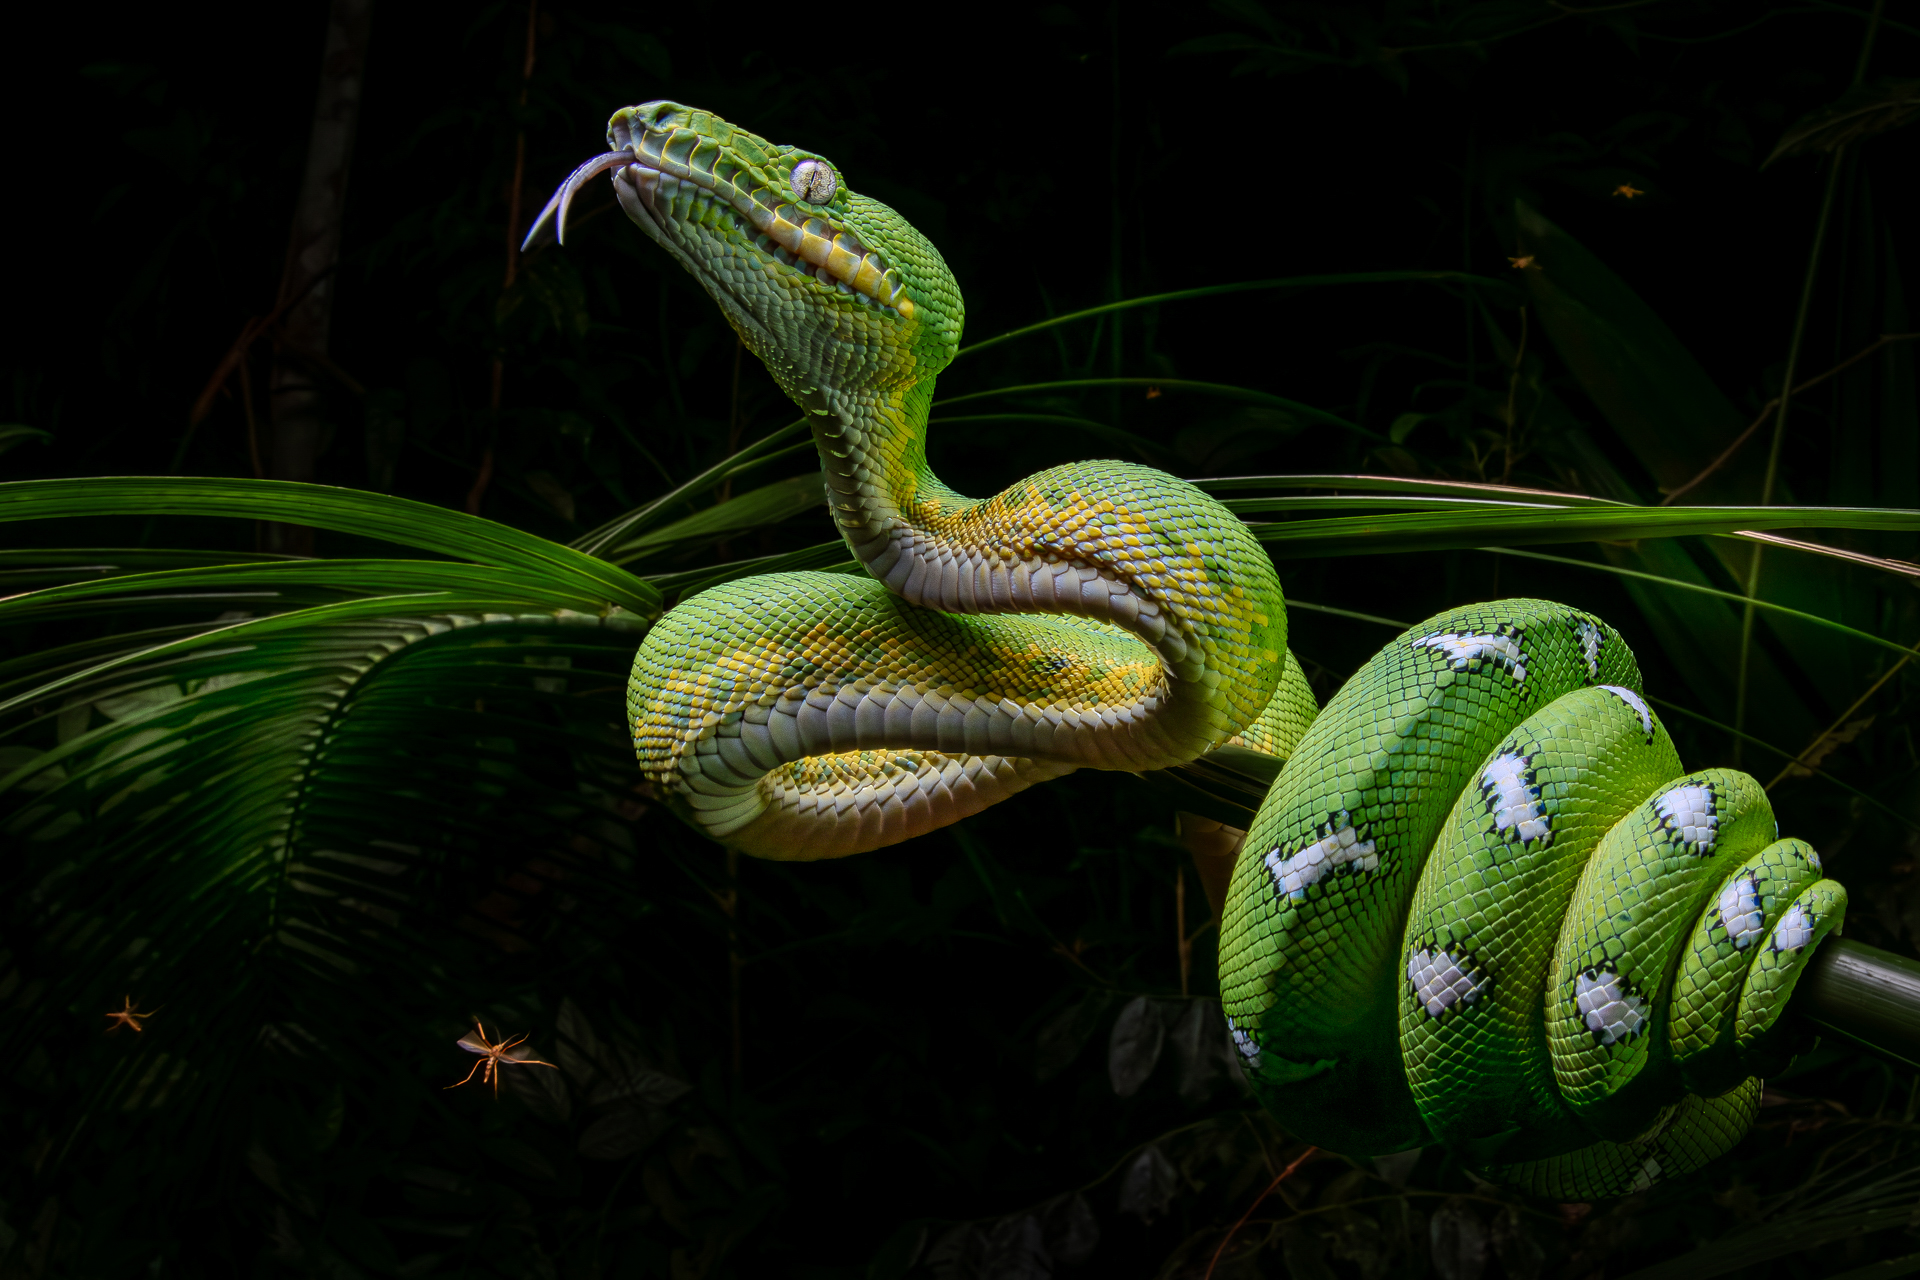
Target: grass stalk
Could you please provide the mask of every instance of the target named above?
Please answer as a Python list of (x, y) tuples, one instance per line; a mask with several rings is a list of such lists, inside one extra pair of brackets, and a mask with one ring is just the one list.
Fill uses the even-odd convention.
[[(1791, 407), (1797, 367), (1818, 274), (1819, 263), (1847, 151), (1844, 143), (1834, 153), (1821, 203), (1789, 348), (1759, 505), (1770, 505), (1778, 477), (1779, 464)], [(1764, 549), (1756, 544), (1752, 552), (1744, 593), (1750, 602), (1743, 609), (1736, 681), (1732, 764), (1740, 765), (1747, 708), (1755, 610), (1751, 601), (1757, 595), (1764, 562)], [(1855, 87), (1863, 82), (1885, 2), (1877, 0), (1865, 31), (1852, 82)]]

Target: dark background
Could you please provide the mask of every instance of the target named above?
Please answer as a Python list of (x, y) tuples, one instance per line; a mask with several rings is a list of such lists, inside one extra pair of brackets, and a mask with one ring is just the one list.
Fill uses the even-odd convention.
[[(1516, 199), (1534, 206), (1619, 274), (1748, 418), (1779, 388), (1830, 157), (1764, 161), (1787, 126), (1847, 93), (1862, 46), (1864, 7), (1823, 3), (1045, 6), (1000, 11), (614, 6), (547, 0), (523, 109), (524, 5), (376, 7), (337, 278), (320, 480), (462, 507), (492, 449), (481, 513), (564, 541), (650, 498), (793, 414), (696, 285), (591, 190), (566, 247), (529, 254), (503, 295), (515, 132), (525, 131), (524, 220), (601, 138), (613, 108), (667, 96), (832, 157), (854, 187), (895, 205), (941, 248), (967, 296), (969, 341), (1114, 299), (1232, 281), (1426, 267), (1512, 282)], [(1194, 1275), (1296, 1144), (1176, 1051), (1137, 1094), (1115, 1097), (1107, 1031), (1127, 1001), (1146, 995), (1168, 1019), (1212, 990), (1211, 933), (1199, 934), (1184, 991), (1175, 939), (1175, 883), (1186, 874), (1186, 929), (1204, 916), (1164, 805), (1122, 777), (1078, 775), (919, 842), (840, 865), (740, 869), (741, 1069), (737, 1077), (721, 855), (636, 799), (628, 857), (605, 890), (525, 908), (512, 946), (482, 935), (443, 957), (482, 1007), (548, 1047), (589, 1023), (695, 1090), (632, 1104), (621, 1140), (594, 1147), (584, 1106), (561, 1118), (532, 1091), (438, 1093), (468, 1062), (451, 1044), (468, 1009), (421, 1009), (372, 1050), (260, 1071), (221, 1094), (177, 1150), (136, 1110), (93, 1116), (61, 1065), (128, 1050), (76, 1010), (75, 1035), (11, 1084), (0, 1240), (7, 1275), (876, 1275), (1038, 1275)], [(190, 431), (187, 414), (243, 324), (273, 307), (311, 120), (325, 5), (42, 11), (11, 42), (5, 419), (50, 433), (0, 460), (4, 477), (252, 473), (237, 385)], [(942, 394), (1102, 375), (1180, 379), (1258, 389), (1344, 416), (1364, 433), (1217, 396), (1126, 387), (1047, 392), (955, 410), (1072, 416), (1133, 434), (1126, 450), (1182, 475), (1371, 471), (1522, 483), (1658, 501), (1655, 466), (1591, 402), (1535, 329), (1525, 393), (1573, 407), (1504, 446), (1519, 294), (1420, 284), (1372, 284), (1209, 297), (1058, 328), (957, 362)], [(1733, 1158), (1652, 1197), (1592, 1210), (1503, 1200), (1433, 1152), (1394, 1181), (1323, 1159), (1256, 1215), (1216, 1275), (1622, 1275), (1708, 1239), (1820, 1209), (1806, 1182), (1831, 1163), (1895, 1158), (1911, 1140), (1915, 1080), (1907, 1070), (1827, 1047), (1777, 1084), (1764, 1123)], [(1536, 592), (1601, 612), (1630, 638), (1654, 692), (1718, 723), (1732, 718), (1616, 579), (1465, 551), (1282, 565), (1290, 598), (1405, 622), (1471, 599)], [(1815, 841), (1856, 894), (1849, 934), (1911, 952), (1916, 758), (1904, 682), (1825, 763), (1878, 804), (1804, 778), (1777, 793), (1783, 830)], [(1894, 325), (1913, 282), (1916, 132), (1893, 130), (1848, 150), (1800, 363), (1822, 371)], [(1782, 500), (1919, 507), (1920, 474), (1882, 464), (1912, 422), (1911, 364), (1801, 400), (1784, 447)], [(982, 495), (1053, 462), (1114, 453), (1120, 436), (998, 419), (933, 427), (933, 464), (958, 489)], [(1885, 669), (1881, 654), (1850, 655), (1792, 683), (1798, 704), (1751, 709), (1748, 729), (1793, 753)], [(1293, 640), (1323, 699), (1391, 633), (1381, 626), (1295, 608)], [(1897, 1227), (1755, 1260), (1782, 1275), (1835, 1274), (1916, 1248)], [(832, 528), (817, 506), (656, 567), (669, 570), (824, 541)], [(1916, 75), (1920, 23), (1899, 4), (1881, 20), (1865, 80)], [(1846, 621), (1909, 643), (1917, 632), (1911, 587), (1881, 582)], [(1669, 716), (1690, 767), (1731, 762), (1734, 740), (1709, 724)], [(252, 549), (252, 526), (168, 521), (173, 544)], [(137, 512), (90, 543), (150, 537)], [(1691, 548), (1710, 581), (1737, 586), (1727, 566)], [(1848, 543), (1912, 559), (1909, 538)], [(360, 541), (322, 532), (321, 554), (353, 554)], [(754, 483), (814, 468), (804, 451)]]

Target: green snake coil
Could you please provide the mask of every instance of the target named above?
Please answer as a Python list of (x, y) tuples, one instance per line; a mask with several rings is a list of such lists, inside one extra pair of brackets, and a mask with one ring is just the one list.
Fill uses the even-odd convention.
[(1384, 1154), (1440, 1140), (1494, 1179), (1567, 1201), (1623, 1194), (1699, 1167), (1729, 1149), (1752, 1123), (1762, 1072), (1777, 1069), (1796, 1047), (1778, 1015), (1818, 941), (1841, 923), (1847, 898), (1803, 841), (1781, 840), (1763, 789), (1749, 776), (1723, 768), (1686, 773), (1664, 728), (1641, 696), (1639, 671), (1624, 641), (1598, 618), (1545, 601), (1508, 600), (1451, 610), (1401, 634), (1339, 690), (1296, 743), (1249, 831), (1222, 922), (1220, 980), (1230, 1033), (1263, 1103), (1301, 1136), (1349, 1154)]
[(666, 614), (641, 645), (628, 688), (629, 717), (640, 768), (701, 831), (767, 859), (836, 857), (895, 844), (1078, 768), (1165, 769), (1230, 744), (1289, 758), (1248, 833), (1221, 928), (1221, 990), (1230, 1033), (1260, 1100), (1301, 1137), (1357, 1157), (1444, 1141), (1492, 1177), (1566, 1199), (1618, 1194), (1701, 1165), (1727, 1149), (1751, 1123), (1761, 1073), (1793, 1049), (1778, 1015), (1816, 943), (1841, 922), (1846, 898), (1804, 843), (1778, 840), (1762, 789), (1724, 769), (1687, 774), (1641, 692), (1628, 646), (1598, 619), (1545, 601), (1513, 600), (1456, 609), (1402, 635), (1319, 710), (1286, 646), (1285, 602), (1271, 562), (1240, 521), (1205, 493), (1160, 471), (1115, 461), (1054, 466), (982, 501), (953, 492), (928, 467), (924, 443), (935, 377), (955, 355), (965, 313), (941, 255), (889, 207), (851, 191), (832, 162), (668, 101), (616, 112), (606, 153), (575, 170), (536, 222), (530, 242), (593, 176), (609, 171), (625, 213), (698, 279), (811, 423), (830, 511), (866, 574), (798, 573), (755, 577), (705, 591)]

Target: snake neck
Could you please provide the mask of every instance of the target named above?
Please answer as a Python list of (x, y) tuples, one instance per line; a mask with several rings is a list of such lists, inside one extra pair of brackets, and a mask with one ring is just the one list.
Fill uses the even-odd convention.
[[(838, 168), (819, 155), (769, 143), (695, 108), (660, 100), (616, 112), (608, 127), (609, 152), (579, 168), (549, 206), (563, 222), (568, 195), (593, 174), (613, 169), (616, 196), (629, 217), (700, 281), (811, 422), (835, 516), (854, 554), (897, 600), (943, 614), (1062, 614), (1123, 628), (1151, 648), (1152, 656), (1102, 627), (1057, 621), (1045, 627), (943, 627), (926, 616), (901, 623), (901, 642), (918, 657), (848, 659), (833, 675), (858, 699), (873, 693), (872, 732), (852, 725), (846, 746), (975, 746), (958, 720), (977, 721), (985, 748), (1022, 745), (1030, 713), (1074, 720), (1070, 733), (1032, 737), (1030, 754), (1106, 767), (1157, 767), (1206, 752), (1255, 720), (1279, 683), (1286, 661), (1284, 602), (1271, 562), (1237, 517), (1199, 490), (1158, 470), (1112, 461), (1055, 466), (980, 501), (942, 485), (926, 463), (926, 434), (935, 376), (956, 354), (965, 316), (959, 290), (937, 249), (889, 207), (848, 189)], [(972, 708), (945, 729), (905, 714), (906, 703), (951, 691)], [(887, 698), (904, 709), (881, 716)], [(1107, 687), (1124, 667), (1123, 690)]]
[(1284, 605), (1271, 562), (1239, 521), (1206, 494), (1160, 471), (1121, 462), (1078, 463), (1047, 469), (987, 499), (967, 498), (939, 480), (926, 461), (926, 438), (934, 380), (930, 376), (907, 387), (870, 389), (822, 388), (795, 396), (809, 412), (833, 515), (849, 547), (872, 575), (909, 603), (950, 613), (1054, 613), (1086, 618), (1128, 630), (1156, 651), (1174, 700), (1217, 701), (1235, 733), (1263, 706), (1284, 668)]

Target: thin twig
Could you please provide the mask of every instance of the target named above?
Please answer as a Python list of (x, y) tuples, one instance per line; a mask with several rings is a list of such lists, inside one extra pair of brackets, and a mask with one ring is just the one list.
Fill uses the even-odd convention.
[(1175, 898), (1176, 914), (1176, 935), (1182, 998), (1190, 996), (1190, 977), (1192, 954), (1192, 941), (1185, 931), (1185, 890), (1184, 867), (1176, 860)]
[(216, 367), (195, 403), (189, 417), (189, 431), (198, 426), (211, 410), (214, 401), (241, 360), (257, 340), (277, 324), (285, 312), (302, 301), (313, 288), (332, 274), (335, 265), (331, 264), (307, 281), (300, 291), (277, 304), (266, 317), (247, 321), (233, 344)]
[[(1774, 413), (1781, 403), (1780, 396), (1767, 402), (1756, 419), (1719, 455), (1685, 484), (1667, 494), (1658, 505), (1669, 505), (1677, 501), (1725, 465)], [(1920, 331), (1910, 333), (1882, 334), (1867, 346), (1833, 367), (1795, 387), (1792, 394), (1797, 396), (1842, 372), (1888, 345), (1920, 339)]]
[(1788, 776), (1797, 767), (1806, 769), (1805, 759), (1820, 743), (1841, 729), (1852, 715), (1856, 712), (1881, 688), (1911, 660), (1911, 655), (1902, 658), (1890, 668), (1822, 733), (1818, 735), (1800, 753), (1787, 763), (1773, 779), (1767, 783), (1765, 789), (1770, 791)]
[[(1786, 750), (1753, 735), (1741, 731), (1683, 706), (1652, 695), (1647, 695), (1646, 700), (1656, 707), (1683, 715), (1702, 724), (1768, 751), (1783, 759), (1791, 759), (1793, 755)], [(1892, 819), (1911, 830), (1920, 832), (1920, 824), (1864, 791), (1814, 766), (1802, 764), (1812, 775), (1828, 782), (1887, 814)]]
[(1227, 1245), (1260, 1205), (1293, 1173), (1318, 1150), (1317, 1146), (1310, 1147), (1284, 1169), (1267, 1187), (1223, 1238), (1211, 1259), (1203, 1280), (1211, 1280), (1218, 1262)]
[(237, 365), (241, 390), (241, 395), (250, 465), (255, 479), (265, 478), (259, 446), (259, 433), (254, 404), (254, 396), (249, 368), (250, 356), (243, 354)]

